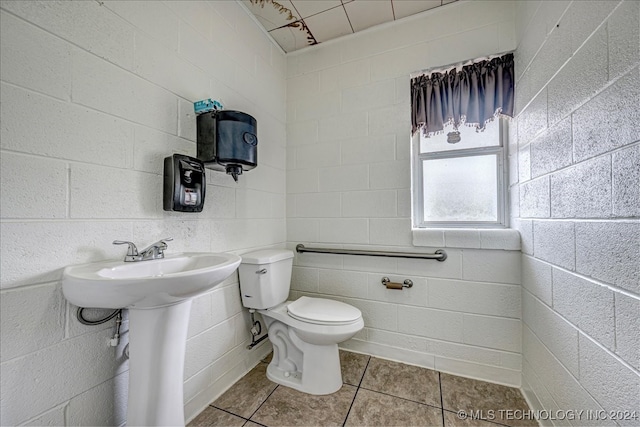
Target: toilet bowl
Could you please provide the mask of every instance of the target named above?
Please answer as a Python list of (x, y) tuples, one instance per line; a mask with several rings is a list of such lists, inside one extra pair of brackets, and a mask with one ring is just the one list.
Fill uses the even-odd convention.
[(245, 254), (239, 269), (240, 283), (243, 305), (260, 313), (265, 321), (270, 341), (273, 346), (273, 358), (267, 369), (267, 376), (270, 380), (306, 393), (320, 395), (334, 393), (342, 387), (342, 380), (338, 348), (338, 344), (351, 338), (363, 328), (364, 324), (360, 310), (350, 305), (337, 301), (321, 298), (302, 297), (294, 301), (287, 301), (290, 286), (293, 252), (285, 250), (264, 250)]
[[(274, 349), (272, 361), (267, 369), (267, 377), (273, 381), (307, 393), (320, 395), (334, 393), (342, 387), (342, 380), (338, 348), (338, 344), (351, 338), (365, 326), (359, 310), (349, 305), (327, 299), (302, 297), (295, 301), (288, 301), (270, 310), (258, 310), (265, 320), (270, 340)], [(324, 308), (330, 303), (334, 303), (333, 312), (336, 317), (342, 316), (341, 320), (329, 321), (320, 316), (314, 317), (310, 314), (305, 318), (296, 318), (294, 314), (300, 302), (310, 305), (318, 305)]]

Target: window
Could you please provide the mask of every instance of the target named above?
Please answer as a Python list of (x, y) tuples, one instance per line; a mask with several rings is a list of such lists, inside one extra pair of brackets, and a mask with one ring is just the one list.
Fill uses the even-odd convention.
[(500, 118), (488, 123), (484, 132), (476, 132), (475, 127), (460, 126), (458, 135), (454, 132), (452, 126), (445, 127), (444, 132), (427, 138), (420, 132), (416, 132), (413, 138), (412, 154), (413, 158), (412, 184), (413, 198), (413, 228), (443, 227), (498, 228), (506, 226), (506, 172), (505, 143), (507, 122)]

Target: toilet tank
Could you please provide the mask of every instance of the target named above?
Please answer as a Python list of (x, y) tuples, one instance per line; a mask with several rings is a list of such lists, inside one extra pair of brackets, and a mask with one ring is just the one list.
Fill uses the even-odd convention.
[(290, 288), (293, 258), (293, 251), (278, 249), (268, 249), (248, 253), (241, 256), (242, 260), (239, 269), (239, 277), (242, 302), (245, 307), (255, 309), (264, 309), (271, 308), (287, 300)]

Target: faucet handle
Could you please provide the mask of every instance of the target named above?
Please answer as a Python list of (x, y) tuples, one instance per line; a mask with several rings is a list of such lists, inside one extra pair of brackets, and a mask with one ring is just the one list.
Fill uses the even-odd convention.
[(167, 248), (167, 243), (165, 242), (171, 241), (174, 239), (172, 237), (168, 237), (155, 242), (149, 245), (148, 247), (141, 251), (143, 254), (150, 250), (157, 251), (161, 253), (162, 253), (163, 250)]
[(127, 244), (128, 246), (127, 256), (136, 256), (138, 255), (138, 251), (136, 246), (133, 242), (127, 241), (115, 240), (112, 242), (114, 245), (118, 245)]
[(141, 260), (147, 260), (160, 259), (164, 258), (164, 250), (167, 249), (167, 241), (174, 240), (170, 237), (168, 238), (162, 239), (150, 245), (146, 248), (141, 251), (140, 256)]
[(165, 238), (158, 241), (157, 244), (161, 244), (165, 249), (167, 246), (166, 242), (171, 241), (174, 239), (171, 237), (167, 237), (169, 238)]

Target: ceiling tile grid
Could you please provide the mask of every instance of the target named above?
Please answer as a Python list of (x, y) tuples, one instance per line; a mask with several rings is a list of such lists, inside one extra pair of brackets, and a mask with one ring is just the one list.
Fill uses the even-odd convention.
[(242, 0), (249, 10), (286, 53), (360, 31), (373, 26), (404, 18), (457, 0)]

